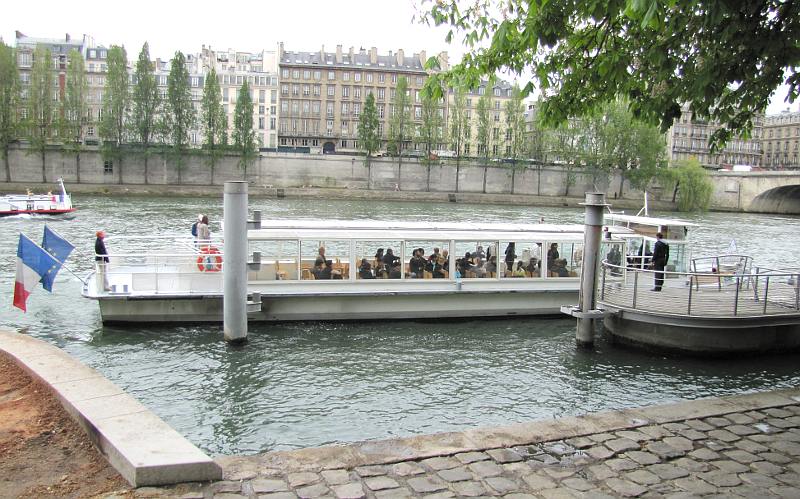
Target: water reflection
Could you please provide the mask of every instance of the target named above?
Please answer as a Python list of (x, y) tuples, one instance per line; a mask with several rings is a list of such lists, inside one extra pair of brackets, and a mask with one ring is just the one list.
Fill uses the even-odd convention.
[[(214, 454), (246, 453), (509, 423), (653, 403), (792, 386), (800, 382), (794, 368), (800, 356), (776, 356), (739, 362), (669, 358), (613, 347), (601, 337), (594, 352), (574, 348), (574, 321), (567, 319), (472, 320), (452, 322), (299, 323), (251, 326), (249, 345), (235, 349), (223, 343), (221, 326), (113, 328), (101, 325), (96, 303), (80, 298), (81, 282), (66, 272), (59, 275), (53, 296), (39, 289), (30, 297), (28, 315), (10, 307), (15, 262), (9, 258), (0, 260), (0, 285), (10, 292), (0, 294), (3, 324), (56, 344), (105, 374), (202, 448)], [(160, 198), (113, 198), (77, 196), (78, 216), (69, 222), (33, 218), (0, 220), (0, 251), (13, 256), (19, 231), (38, 241), (45, 220), (74, 243), (85, 256), (91, 254), (95, 229), (104, 228), (113, 234), (186, 234), (197, 213), (208, 213), (213, 222), (221, 220), (221, 200)], [(336, 212), (337, 218), (429, 220), (431, 213), (447, 213), (452, 221), (536, 221), (543, 215), (547, 222), (578, 223), (583, 210), (508, 206), (477, 206), (449, 204), (252, 199), (250, 207), (263, 210), (264, 218), (320, 218)], [(730, 234), (737, 234), (738, 247), (766, 264), (777, 266), (797, 260), (793, 254), (800, 218), (712, 213), (688, 217), (702, 225), (694, 230), (695, 253), (715, 253), (728, 248)], [(74, 258), (70, 264), (80, 276), (89, 271), (92, 259)]]

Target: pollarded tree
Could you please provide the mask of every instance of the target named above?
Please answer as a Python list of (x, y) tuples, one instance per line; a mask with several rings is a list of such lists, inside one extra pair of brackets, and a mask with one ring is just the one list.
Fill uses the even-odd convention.
[[(451, 26), (448, 40), (461, 31), (470, 50), (452, 70), (440, 76), (444, 81), (471, 80), (505, 70), (518, 74), (532, 74), (532, 79), (525, 87), (526, 93), (536, 88), (545, 94), (541, 110), (546, 124), (564, 123), (570, 117), (582, 116), (603, 103), (625, 96), (633, 115), (666, 131), (681, 114), (681, 104), (688, 103), (693, 117), (725, 124), (709, 140), (718, 147), (735, 132), (750, 130), (755, 116), (766, 108), (772, 94), (781, 83), (788, 85), (787, 101), (792, 102), (800, 95), (800, 4), (791, 1), (761, 0), (710, 2), (691, 0), (600, 0), (589, 2), (545, 2), (529, 0), (449, 0), (426, 2), (429, 6), (422, 18), (425, 23)], [(437, 76), (428, 83), (438, 87)]]
[(100, 135), (103, 141), (102, 151), (104, 157), (116, 159), (120, 164), (118, 182), (123, 183), (123, 174), (121, 165), (122, 159), (122, 146), (125, 141), (128, 115), (130, 107), (130, 98), (129, 79), (127, 65), (127, 57), (124, 47), (112, 46), (107, 53), (107, 72), (102, 100), (102, 117), (100, 123)]
[(388, 143), (389, 154), (398, 155), (398, 181), (400, 177), (400, 170), (402, 163), (403, 151), (406, 142), (410, 139), (413, 129), (413, 122), (411, 116), (411, 107), (407, 79), (403, 76), (399, 76), (392, 107), (392, 111), (389, 122)]
[(456, 192), (459, 191), (460, 160), (465, 151), (465, 145), (469, 143), (471, 132), (471, 124), (469, 118), (469, 114), (466, 108), (466, 99), (467, 91), (462, 85), (457, 85), (452, 89), (453, 95), (453, 104), (450, 109), (449, 116), (450, 121), (449, 136), (451, 147), (455, 154), (456, 160)]
[(365, 163), (368, 169), (368, 189), (370, 188), (371, 176), (371, 156), (379, 149), (381, 140), (378, 130), (379, 125), (378, 116), (374, 95), (370, 92), (367, 96), (362, 113), (359, 118), (358, 129), (358, 139), (361, 149), (366, 152)]
[(86, 78), (84, 60), (80, 52), (76, 49), (69, 50), (64, 96), (61, 103), (60, 122), (60, 133), (64, 140), (64, 149), (76, 153), (76, 174), (77, 182), (80, 183), (80, 160), (82, 129), (87, 112), (87, 102), (88, 86)]
[(245, 181), (247, 177), (247, 165), (254, 160), (256, 156), (256, 151), (255, 132), (253, 128), (253, 101), (247, 81), (245, 80), (238, 93), (234, 114), (234, 125), (233, 136), (234, 148), (240, 156), (239, 165), (243, 170)]
[(443, 120), (441, 104), (441, 99), (433, 96), (428, 92), (423, 91), (422, 96), (422, 118), (421, 122), (417, 128), (416, 139), (418, 144), (422, 146), (425, 155), (423, 161), (426, 166), (427, 173), (426, 190), (430, 192), (430, 172), (432, 157), (432, 151), (439, 146), (443, 139), (442, 129), (443, 125)]
[(195, 110), (192, 102), (188, 69), (186, 65), (186, 60), (183, 52), (177, 51), (171, 61), (168, 79), (167, 98), (163, 120), (163, 126), (173, 153), (174, 160), (178, 173), (178, 184), (182, 183), (181, 175), (183, 160), (183, 154), (189, 145), (189, 132), (195, 122)]
[(203, 134), (203, 145), (209, 155), (209, 162), (211, 170), (211, 184), (214, 185), (214, 172), (216, 163), (224, 151), (224, 147), (227, 142), (227, 119), (221, 101), (221, 91), (216, 71), (212, 67), (204, 81), (203, 99), (201, 105), (201, 127)]
[(680, 161), (672, 168), (661, 168), (657, 174), (668, 190), (675, 189), (679, 211), (705, 211), (710, 204), (714, 189), (713, 184), (709, 177), (708, 172), (703, 169), (698, 160), (694, 159)]
[(160, 95), (154, 73), (154, 67), (149, 55), (149, 45), (145, 41), (139, 54), (134, 73), (134, 85), (132, 91), (131, 127), (134, 140), (141, 145), (144, 155), (144, 182), (148, 184), (148, 167), (149, 149), (156, 134), (157, 120), (157, 114), (160, 104)]
[(0, 41), (0, 146), (2, 150), (5, 169), (5, 182), (11, 182), (11, 176), (9, 158), (9, 148), (11, 143), (17, 139), (20, 129), (19, 125), (18, 112), (20, 85), (14, 50)]
[(47, 143), (55, 124), (55, 105), (58, 95), (54, 85), (53, 63), (51, 52), (45, 45), (37, 45), (34, 51), (34, 56), (31, 74), (31, 84), (27, 95), (26, 116), (26, 129), (32, 152), (39, 152), (41, 156), (42, 182), (46, 183), (46, 151)]

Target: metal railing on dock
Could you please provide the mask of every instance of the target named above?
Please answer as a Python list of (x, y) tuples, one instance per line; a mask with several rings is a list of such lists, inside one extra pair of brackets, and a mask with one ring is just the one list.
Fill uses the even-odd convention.
[[(602, 308), (628, 310), (703, 318), (800, 316), (800, 269), (781, 269), (753, 268), (751, 258), (743, 255), (722, 255), (694, 259), (690, 267), (694, 271), (686, 272), (657, 271), (612, 264), (607, 261), (601, 263), (598, 300)], [(663, 274), (664, 283), (660, 291), (654, 291), (656, 274)]]

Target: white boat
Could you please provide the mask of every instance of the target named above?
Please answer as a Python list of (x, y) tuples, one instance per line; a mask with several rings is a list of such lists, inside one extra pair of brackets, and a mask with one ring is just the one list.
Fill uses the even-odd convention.
[[(494, 317), (559, 314), (561, 304), (577, 302), (583, 250), (584, 225), (517, 224), (505, 223), (412, 223), (323, 220), (288, 220), (263, 223), (260, 229), (249, 230), (248, 295), (258, 302), (248, 317), (252, 321), (432, 319), (462, 317)], [(105, 240), (109, 255), (105, 283), (93, 272), (84, 288), (83, 295), (99, 302), (103, 323), (172, 322), (222, 322), (224, 241), (216, 239), (200, 243), (185, 237), (109, 237)], [(382, 272), (374, 257), (378, 249), (392, 249), (401, 264)], [(422, 248), (425, 262), (437, 250), (439, 265), (422, 265), (413, 253)], [(624, 240), (615, 237), (603, 242), (625, 253)], [(325, 247), (325, 263), (315, 267), (320, 247)], [(510, 243), (514, 243), (513, 256), (505, 257)], [(370, 270), (359, 269), (364, 258), (370, 265)], [(494, 254), (496, 267), (487, 264)], [(467, 256), (471, 262), (465, 268), (463, 261)]]
[(25, 194), (13, 194), (0, 196), (0, 217), (26, 214), (31, 215), (63, 215), (71, 213), (75, 211), (70, 196), (66, 191), (63, 181), (60, 177), (57, 181), (61, 191), (57, 194), (50, 192), (46, 194), (33, 194), (30, 190)]

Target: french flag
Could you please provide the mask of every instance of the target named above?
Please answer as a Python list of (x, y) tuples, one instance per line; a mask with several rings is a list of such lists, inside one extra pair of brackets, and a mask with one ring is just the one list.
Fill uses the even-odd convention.
[(49, 272), (60, 267), (60, 262), (39, 246), (24, 235), (20, 233), (17, 255), (16, 272), (13, 305), (26, 312), (26, 300), (34, 288)]

